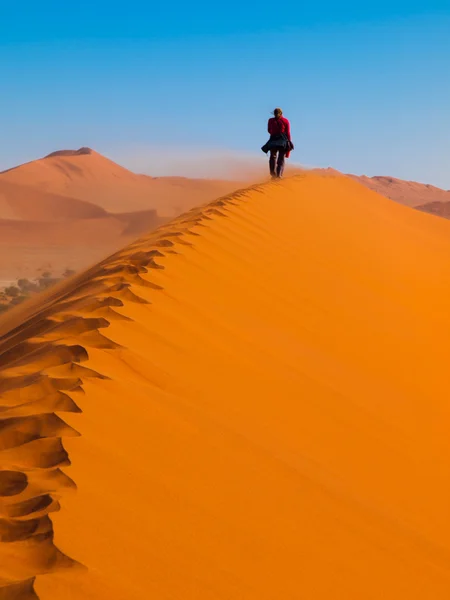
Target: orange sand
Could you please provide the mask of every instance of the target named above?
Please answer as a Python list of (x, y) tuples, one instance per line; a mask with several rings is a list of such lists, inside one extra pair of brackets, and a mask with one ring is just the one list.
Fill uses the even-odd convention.
[(42, 159), (33, 161), (0, 173), (0, 195), (2, 184), (10, 183), (31, 186), (40, 191), (50, 192), (91, 203), (111, 213), (131, 212), (152, 209), (156, 209), (161, 217), (173, 217), (193, 207), (241, 187), (236, 182), (215, 180), (190, 179), (179, 177), (168, 177), (154, 178), (133, 173), (87, 147), (78, 151), (64, 151), (56, 152)]
[(43, 158), (0, 173), (0, 282), (25, 277), (33, 278), (44, 269), (58, 274), (68, 268), (78, 270), (94, 263), (132, 241), (138, 235), (151, 229), (193, 207), (240, 188), (242, 184), (230, 181), (200, 180), (173, 177), (153, 178), (133, 173), (86, 147), (77, 151), (60, 151)]
[(105, 210), (95, 204), (43, 190), (29, 185), (21, 185), (4, 181), (0, 173), (0, 219), (8, 219), (43, 222), (64, 221), (79, 219), (100, 218), (109, 215)]
[[(450, 192), (436, 187), (429, 184), (424, 184), (412, 181), (407, 181), (391, 177), (381, 176), (370, 177), (350, 175), (353, 179), (375, 191), (391, 199), (411, 207), (420, 207), (432, 203), (446, 203), (450, 202)], [(425, 209), (425, 213), (434, 211)]]
[(74, 219), (61, 222), (47, 221), (33, 221), (0, 219), (0, 281), (9, 279), (13, 281), (21, 277), (32, 278), (44, 270), (49, 270), (56, 274), (68, 268), (79, 270), (113, 252), (133, 240), (144, 231), (149, 231), (168, 220), (157, 216), (154, 210), (131, 213), (125, 213), (96, 218)]
[(415, 207), (419, 210), (445, 218), (450, 219), (450, 200), (446, 201), (441, 201), (429, 202), (426, 204)]
[(187, 214), (0, 320), (0, 382), (2, 425), (0, 432), (0, 508), (0, 598), (32, 600), (32, 584), (41, 600), (221, 600), (401, 600), (448, 599), (450, 594), (450, 456), (447, 351), (450, 328), (449, 303), (450, 223), (391, 202), (346, 177), (312, 174), (250, 188)]

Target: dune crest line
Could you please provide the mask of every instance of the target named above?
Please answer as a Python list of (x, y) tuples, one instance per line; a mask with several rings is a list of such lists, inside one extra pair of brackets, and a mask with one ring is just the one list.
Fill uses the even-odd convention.
[[(65, 423), (58, 413), (82, 412), (74, 399), (83, 392), (83, 382), (90, 378), (106, 378), (101, 374), (84, 367), (82, 363), (88, 360), (90, 348), (114, 350), (119, 347), (104, 334), (112, 319), (126, 319), (113, 308), (124, 306), (124, 302), (147, 303), (130, 288), (142, 285), (156, 290), (162, 289), (139, 276), (152, 270), (165, 268), (155, 260), (172, 250), (174, 235), (179, 243), (188, 244), (180, 238), (191, 227), (208, 219), (208, 214), (219, 215), (228, 202), (234, 202), (244, 194), (240, 191), (219, 199), (203, 207), (194, 209), (148, 236), (140, 239), (75, 279), (75, 283), (64, 285), (62, 291), (50, 294), (51, 300), (42, 308), (38, 308), (21, 324), (0, 337), (0, 597), (4, 600), (30, 600), (38, 597), (33, 586), (37, 575), (84, 566), (62, 553), (55, 545), (51, 513), (60, 510), (66, 490), (76, 490), (76, 484), (62, 469), (71, 465), (63, 443), (64, 437), (80, 435), (77, 431)], [(150, 249), (141, 250), (144, 245)]]
[(450, 461), (448, 392), (446, 351), (450, 334), (448, 267), (450, 263), (450, 223), (400, 205), (348, 178), (332, 173), (309, 173), (245, 189), (185, 214), (27, 304), (11, 310), (7, 321), (0, 319), (0, 389), (2, 409), (0, 464), (3, 480), (4, 541), (0, 542), (1, 593), (11, 599), (124, 600), (242, 598), (246, 600), (360, 598), (447, 600), (450, 592), (450, 537), (448, 469)]

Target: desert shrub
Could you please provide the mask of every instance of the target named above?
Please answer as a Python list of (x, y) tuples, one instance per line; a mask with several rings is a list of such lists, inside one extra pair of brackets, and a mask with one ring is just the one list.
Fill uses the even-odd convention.
[(28, 279), (24, 278), (20, 278), (17, 282), (18, 287), (22, 290), (26, 290), (30, 284), (31, 286), (32, 284)]
[(11, 299), (10, 304), (14, 306), (15, 305), (22, 303), (23, 301), (27, 299), (27, 296), (23, 295), (19, 295)]
[(59, 282), (61, 280), (58, 278), (54, 278), (50, 277), (46, 278), (42, 277), (38, 279), (39, 288), (42, 290), (42, 289), (46, 289), (55, 284)]
[(38, 291), (38, 285), (31, 281), (23, 278), (18, 280), (17, 284), (18, 286), (22, 292), (26, 292), (28, 293)]
[(7, 286), (4, 291), (7, 296), (12, 297), (16, 297), (20, 294), (20, 290), (18, 287), (14, 286)]
[[(33, 294), (47, 289), (62, 280), (62, 277), (52, 277), (51, 271), (46, 271), (35, 281), (31, 281), (26, 278), (19, 278), (16, 285), (11, 285), (0, 291), (0, 311), (4, 312), (9, 306), (18, 304), (22, 302)], [(64, 277), (69, 277), (71, 276), (76, 272), (70, 269), (66, 269), (64, 273)], [(2, 308), (4, 304), (6, 308)]]

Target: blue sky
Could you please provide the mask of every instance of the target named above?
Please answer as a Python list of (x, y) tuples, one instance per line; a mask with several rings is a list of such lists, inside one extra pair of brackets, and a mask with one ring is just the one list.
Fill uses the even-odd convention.
[(184, 156), (191, 166), (198, 156), (197, 175), (206, 153), (220, 160), (225, 156), (265, 158), (259, 149), (266, 139), (265, 123), (273, 106), (282, 106), (293, 127), (296, 162), (317, 166), (332, 166), (346, 172), (389, 175), (428, 182), (450, 189), (450, 2), (444, 1), (312, 2), (188, 2), (112, 2), (79, 0), (75, 3), (48, 1), (1, 2), (0, 35), (0, 169), (42, 156), (56, 149), (89, 146), (131, 167), (157, 174), (180, 170)]

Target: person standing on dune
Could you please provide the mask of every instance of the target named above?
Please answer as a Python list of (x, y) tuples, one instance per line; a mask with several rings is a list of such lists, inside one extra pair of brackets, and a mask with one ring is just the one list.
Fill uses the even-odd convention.
[(285, 158), (289, 157), (290, 153), (294, 146), (291, 140), (290, 123), (288, 119), (284, 117), (281, 108), (275, 108), (273, 112), (273, 117), (268, 120), (268, 131), (270, 135), (270, 140), (261, 148), (265, 153), (270, 152), (269, 165), (271, 178), (281, 178), (284, 172)]

